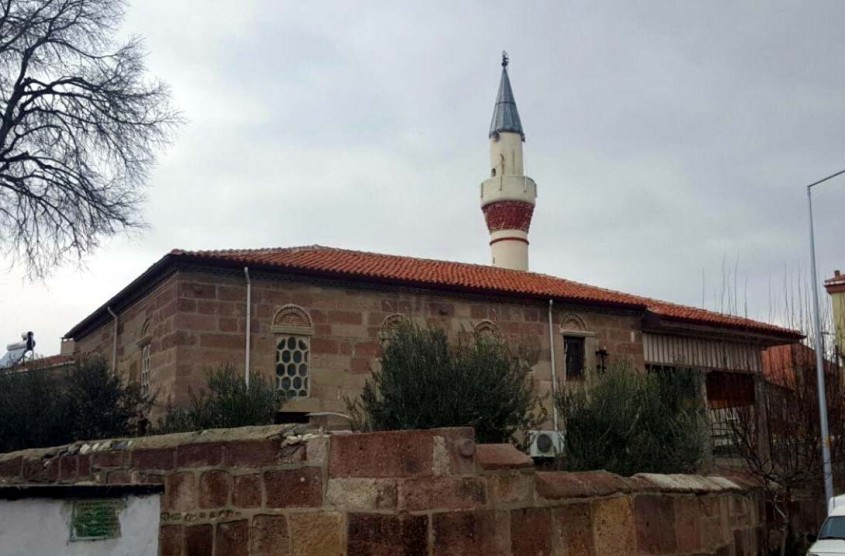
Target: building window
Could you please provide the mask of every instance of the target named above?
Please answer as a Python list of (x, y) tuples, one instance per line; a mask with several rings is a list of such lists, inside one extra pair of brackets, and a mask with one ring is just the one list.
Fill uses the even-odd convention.
[(474, 327), (474, 331), (477, 335), (482, 336), (488, 338), (501, 338), (501, 332), (498, 326), (493, 322), (489, 320), (483, 320)]
[(582, 336), (564, 336), (565, 370), (567, 379), (578, 379), (584, 377), (585, 357), (585, 338)]
[(305, 336), (290, 336), (277, 336), (276, 378), (278, 390), (282, 391), (285, 397), (309, 397), (309, 338)]
[(142, 347), (141, 356), (141, 376), (140, 385), (142, 397), (146, 399), (150, 393), (150, 357), (151, 345), (148, 343)]

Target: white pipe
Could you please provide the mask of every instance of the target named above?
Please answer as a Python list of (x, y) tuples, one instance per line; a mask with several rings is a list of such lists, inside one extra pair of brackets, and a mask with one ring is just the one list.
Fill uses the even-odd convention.
[(247, 388), (249, 387), (250, 369), (250, 355), (251, 321), (251, 282), (248, 267), (244, 267), (244, 271), (246, 282), (246, 307), (245, 360), (245, 384)]
[(119, 323), (118, 316), (108, 305), (107, 309), (108, 313), (112, 316), (114, 320), (113, 341), (112, 373), (117, 374), (116, 362), (117, 356), (117, 345), (118, 327)]
[(552, 313), (553, 309), (553, 300), (549, 299), (548, 319), (549, 327), (550, 354), (552, 391), (553, 427), (556, 432), (559, 431), (558, 421), (557, 400), (557, 380), (555, 358), (555, 338), (553, 328), (553, 317)]

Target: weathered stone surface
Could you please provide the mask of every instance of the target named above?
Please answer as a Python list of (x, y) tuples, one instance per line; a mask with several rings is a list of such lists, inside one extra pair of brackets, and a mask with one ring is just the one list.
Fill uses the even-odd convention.
[(163, 509), (167, 511), (184, 512), (191, 511), (196, 508), (197, 502), (197, 492), (195, 475), (192, 473), (175, 473), (167, 478), (166, 482), (165, 493), (163, 499)]
[(328, 481), (326, 496), (326, 503), (346, 510), (359, 511), (394, 509), (397, 505), (397, 486), (395, 481), (386, 479), (338, 478), (333, 478)]
[(175, 449), (170, 448), (162, 449), (134, 450), (132, 453), (132, 467), (138, 470), (170, 470), (174, 468)]
[(593, 471), (589, 472), (537, 472), (536, 489), (538, 496), (551, 500), (567, 499), (571, 498), (608, 496), (621, 493), (627, 493), (631, 491), (631, 485), (626, 479), (604, 471)]
[(673, 499), (669, 497), (658, 495), (645, 494), (634, 497), (634, 514), (636, 522), (637, 540), (637, 547), (640, 553), (651, 554), (661, 554), (677, 552), (677, 545)]
[(316, 507), (322, 505), (322, 482), (321, 469), (314, 467), (305, 467), (305, 468), (264, 472), (264, 480), (267, 508), (308, 507)]
[(433, 434), (429, 431), (394, 431), (347, 435), (331, 435), (329, 473), (330, 477), (355, 477), (372, 478), (409, 477), (421, 475), (431, 475), (434, 449)]
[(407, 514), (399, 515), (371, 514), (353, 513), (348, 516), (348, 554), (357, 554), (373, 556), (391, 556), (395, 555), (416, 556), (428, 555), (428, 518), (424, 515), (412, 516)]
[(202, 524), (200, 525), (190, 526), (185, 528), (185, 556), (207, 556), (212, 554), (214, 535), (213, 526), (209, 524)]
[(533, 460), (510, 444), (479, 444), (475, 446), (476, 460), (481, 468), (485, 470), (516, 469), (527, 468), (533, 468)]
[(703, 493), (723, 491), (723, 485), (705, 477), (695, 475), (673, 474), (668, 475), (648, 473), (641, 473), (632, 477), (632, 482), (637, 485), (638, 489), (643, 491), (652, 490), (664, 492)]
[(604, 499), (592, 502), (594, 544), (596, 555), (631, 555), (636, 553), (636, 545), (635, 526), (631, 501), (627, 496)]
[(176, 454), (176, 462), (177, 467), (202, 467), (217, 466), (222, 463), (223, 455), (223, 443), (215, 442), (217, 443), (203, 443), (187, 444), (178, 446)]
[(682, 496), (674, 500), (675, 505), (674, 510), (676, 522), (676, 532), (677, 536), (678, 550), (683, 553), (692, 553), (703, 549), (701, 535), (701, 521), (707, 519), (703, 510), (703, 504), (700, 497), (696, 496)]
[(294, 513), (289, 515), (290, 536), (293, 556), (334, 555), (343, 553), (342, 540), (342, 514), (333, 512), (312, 512), (308, 513)]
[(590, 503), (575, 503), (552, 509), (552, 514), (554, 533), (557, 538), (557, 545), (562, 549), (565, 556), (593, 556), (592, 510)]
[(502, 471), (489, 475), (486, 477), (490, 499), (491, 503), (498, 504), (525, 503), (529, 503), (533, 500), (535, 489), (535, 474), (516, 471)]
[(159, 531), (159, 556), (182, 556), (183, 532), (183, 525), (161, 525)]
[(250, 556), (287, 556), (291, 555), (290, 541), (286, 517), (282, 515), (256, 515), (252, 521)]
[(399, 509), (409, 511), (418, 511), (431, 509), (450, 510), (464, 510), (475, 509), (482, 506), (486, 503), (485, 483), (479, 478), (444, 476), (446, 477), (422, 477), (415, 479), (407, 479), (399, 482)]
[(217, 524), (215, 538), (216, 554), (224, 554), (228, 556), (248, 556), (249, 552), (249, 538), (250, 530), (248, 520), (239, 520), (237, 521), (225, 522)]
[(233, 487), (232, 502), (235, 507), (240, 508), (253, 508), (261, 506), (262, 502), (262, 482), (260, 474), (252, 474), (248, 475), (241, 475), (233, 477)]
[(432, 553), (436, 556), (486, 556), (510, 554), (508, 530), (509, 526), (507, 513), (488, 510), (436, 513), (432, 515), (433, 545)]
[(277, 463), (279, 459), (280, 441), (273, 439), (264, 439), (262, 440), (251, 440), (232, 442), (226, 444), (224, 452), (224, 461), (226, 466), (237, 467), (246, 467), (257, 468), (270, 465)]
[(551, 523), (550, 510), (546, 508), (525, 508), (511, 511), (511, 547), (513, 556), (545, 556), (551, 554)]
[[(476, 470), (476, 446), (474, 438), (474, 429), (467, 427), (433, 429), (435, 441), (442, 438), (442, 444), (435, 444), (445, 450), (445, 458), (442, 451), (435, 450), (435, 474), (452, 474), (459, 475), (474, 474)], [(446, 465), (448, 457), (448, 468)]]
[(200, 477), (199, 500), (199, 507), (205, 509), (221, 507), (227, 505), (229, 494), (229, 474), (221, 470), (211, 470), (202, 473)]

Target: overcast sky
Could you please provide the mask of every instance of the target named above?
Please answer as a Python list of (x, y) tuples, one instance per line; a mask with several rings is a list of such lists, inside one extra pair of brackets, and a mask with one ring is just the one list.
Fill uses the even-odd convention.
[[(845, 168), (845, 6), (842, 2), (678, 1), (454, 2), (251, 1), (185, 0), (136, 0), (129, 6), (123, 32), (146, 37), (149, 71), (171, 85), (174, 101), (188, 120), (153, 172), (142, 212), (150, 230), (110, 241), (78, 267), (61, 268), (43, 282), (26, 282), (22, 268), (0, 271), (0, 344), (15, 341), (22, 330), (35, 330), (39, 354), (58, 353), (59, 337), (172, 248), (205, 249), (288, 246), (312, 244), (486, 264), (490, 258), (486, 229), (478, 203), (478, 185), (489, 174), (487, 133), (500, 74), (500, 51), (509, 51), (511, 80), (526, 135), (526, 173), (538, 182), (537, 206), (530, 234), (531, 270), (666, 300), (718, 309), (724, 265), (737, 277), (740, 311), (756, 318), (770, 319), (769, 289), (782, 290), (786, 273), (794, 280), (809, 273), (805, 184)], [(823, 278), (845, 266), (845, 177), (815, 189), (818, 267)]]

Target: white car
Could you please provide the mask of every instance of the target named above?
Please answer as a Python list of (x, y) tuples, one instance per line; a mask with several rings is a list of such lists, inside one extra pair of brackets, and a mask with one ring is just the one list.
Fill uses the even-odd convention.
[(829, 503), (828, 516), (823, 523), (819, 531), (817, 539), (808, 551), (807, 556), (845, 556), (845, 495), (840, 495), (831, 499)]

